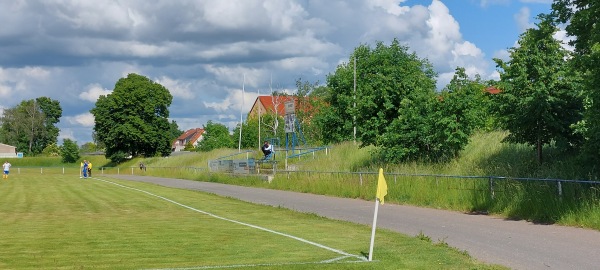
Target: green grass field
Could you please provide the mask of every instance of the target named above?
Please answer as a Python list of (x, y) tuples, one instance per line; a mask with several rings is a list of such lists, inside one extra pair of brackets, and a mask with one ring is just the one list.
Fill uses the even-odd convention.
[(143, 183), (122, 181), (97, 175), (92, 179), (81, 179), (75, 174), (27, 172), (11, 172), (10, 179), (0, 181), (0, 269), (205, 269), (209, 268), (296, 269), (502, 269), (474, 261), (465, 253), (448, 247), (444, 242), (428, 241), (427, 237), (405, 236), (385, 230), (378, 230), (372, 263), (364, 261), (369, 250), (370, 227), (331, 220), (311, 214), (299, 213), (284, 209), (246, 203), (237, 200), (199, 192), (169, 188)]

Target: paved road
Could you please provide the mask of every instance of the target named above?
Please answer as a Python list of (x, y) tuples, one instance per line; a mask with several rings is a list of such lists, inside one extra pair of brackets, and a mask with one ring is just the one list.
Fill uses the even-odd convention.
[[(471, 215), (448, 211), (390, 204), (386, 204), (379, 207), (377, 226), (413, 236), (421, 232), (435, 240), (443, 240), (451, 246), (467, 251), (470, 255), (484, 262), (503, 265), (515, 269), (575, 269), (579, 270), (590, 269), (600, 269), (600, 232), (591, 230), (553, 225), (542, 225), (521, 221), (513, 221), (485, 215)], [(129, 175), (113, 175), (121, 179), (154, 183), (166, 186), (203, 191), (260, 204), (284, 207), (301, 212), (313, 213), (334, 219), (350, 221), (361, 224), (372, 225), (374, 202), (352, 199), (337, 198), (311, 194), (194, 181)]]

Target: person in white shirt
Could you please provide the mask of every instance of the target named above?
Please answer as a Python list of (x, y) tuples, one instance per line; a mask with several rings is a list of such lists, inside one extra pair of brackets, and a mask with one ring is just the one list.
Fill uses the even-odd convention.
[(272, 145), (269, 144), (268, 141), (264, 141), (264, 143), (261, 149), (264, 155), (264, 160), (267, 160), (271, 158), (273, 151)]
[(9, 173), (9, 172), (11, 165), (8, 161), (5, 161), (4, 165), (3, 163), (3, 179), (8, 179)]

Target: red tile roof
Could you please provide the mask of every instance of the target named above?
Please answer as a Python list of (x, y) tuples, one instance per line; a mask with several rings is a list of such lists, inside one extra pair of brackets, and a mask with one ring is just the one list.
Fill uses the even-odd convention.
[(273, 113), (274, 113), (276, 110), (278, 115), (285, 115), (285, 103), (291, 100), (295, 100), (296, 98), (292, 96), (259, 96), (258, 99), (268, 112)]
[(177, 146), (178, 144), (180, 148), (185, 147), (185, 145), (189, 142), (190, 142), (195, 145), (198, 140), (200, 139), (204, 132), (204, 129), (200, 128), (194, 128), (196, 129), (191, 129), (186, 131), (176, 139), (173, 143), (173, 148), (178, 148)]
[(501, 93), (502, 91), (498, 88), (494, 86), (490, 86), (485, 89), (486, 92), (493, 95)]

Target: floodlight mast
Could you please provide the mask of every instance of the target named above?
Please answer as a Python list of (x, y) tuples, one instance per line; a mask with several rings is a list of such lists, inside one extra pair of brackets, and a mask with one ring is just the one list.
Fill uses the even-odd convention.
[(243, 109), (244, 101), (245, 83), (245, 73), (243, 76), (242, 99), (240, 111), (240, 129), (239, 134), (238, 149), (239, 154), (241, 151), (241, 141), (242, 135), (243, 117)]
[(354, 105), (353, 126), (353, 140), (355, 145), (356, 143), (356, 102), (356, 54), (354, 57), (354, 102), (353, 107)]

